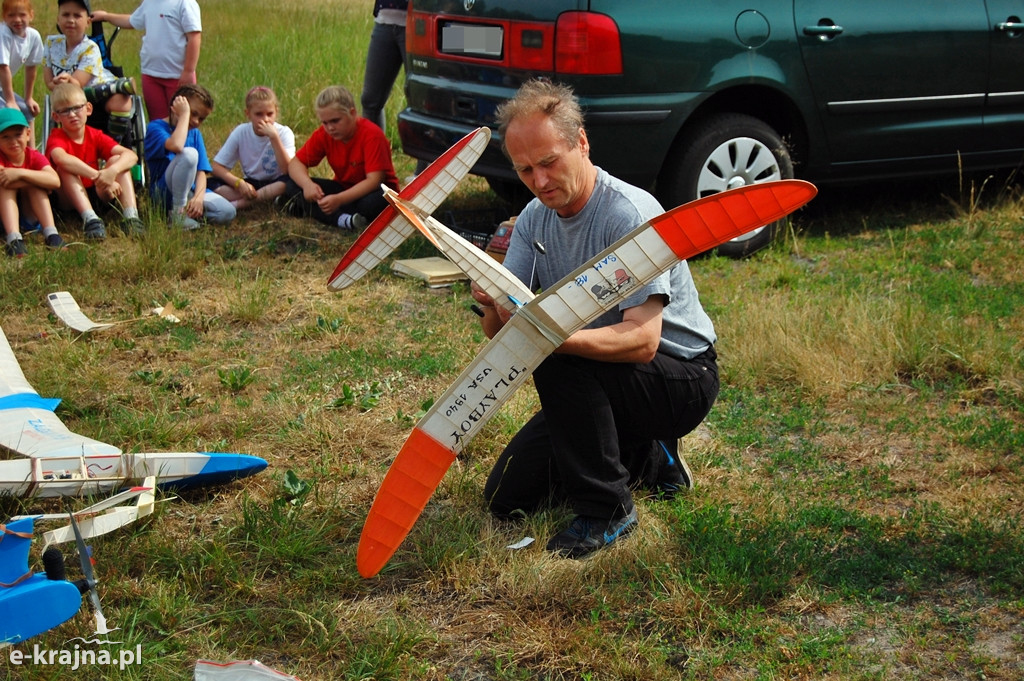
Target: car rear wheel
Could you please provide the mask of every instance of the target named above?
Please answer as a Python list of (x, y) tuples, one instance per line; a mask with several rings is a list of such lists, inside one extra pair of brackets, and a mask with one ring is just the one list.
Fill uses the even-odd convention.
[[(721, 114), (708, 119), (696, 127), (676, 144), (658, 183), (659, 200), (668, 208), (733, 188), (762, 182), (794, 178), (793, 164), (785, 144), (775, 130), (757, 118), (741, 114)], [(716, 252), (727, 257), (739, 258), (746, 256), (770, 244), (782, 225), (781, 221), (760, 228), (719, 246)]]

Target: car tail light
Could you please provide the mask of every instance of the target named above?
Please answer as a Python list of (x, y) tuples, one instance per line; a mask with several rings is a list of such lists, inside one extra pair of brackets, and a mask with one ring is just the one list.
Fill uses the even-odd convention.
[(433, 25), (432, 15), (426, 13), (414, 12), (410, 10), (407, 18), (406, 47), (408, 53), (423, 56), (433, 56), (433, 43), (432, 39)]
[(606, 15), (590, 12), (573, 12), (565, 12), (559, 16), (556, 27), (556, 42), (555, 71), (559, 73), (579, 75), (617, 75), (623, 73), (621, 44), (618, 28), (614, 20)]
[(511, 22), (508, 29), (508, 37), (509, 67), (516, 69), (539, 71), (552, 71), (554, 66), (554, 54), (555, 32), (553, 24)]
[[(466, 17), (455, 17), (415, 11), (410, 2), (406, 33), (406, 48), (408, 54), (448, 60), (500, 65), (513, 69), (542, 73), (551, 72), (573, 75), (619, 75), (623, 71), (620, 35), (616, 23), (609, 16), (592, 12), (572, 11), (561, 14), (555, 23), (490, 20)], [(442, 54), (438, 42), (439, 25), (454, 23), (466, 25), (500, 26), (504, 36), (504, 43), (501, 56), (489, 57)]]

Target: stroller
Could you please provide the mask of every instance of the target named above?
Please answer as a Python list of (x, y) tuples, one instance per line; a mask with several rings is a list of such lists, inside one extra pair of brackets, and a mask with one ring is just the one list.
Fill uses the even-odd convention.
[[(135, 93), (132, 98), (131, 122), (129, 130), (117, 140), (121, 145), (134, 151), (138, 155), (139, 162), (132, 170), (132, 175), (136, 185), (140, 189), (146, 187), (148, 182), (147, 171), (144, 159), (144, 145), (147, 123), (143, 98)], [(103, 22), (93, 21), (89, 38), (98, 45), (102, 58), (104, 67), (119, 78), (125, 77), (123, 67), (113, 64), (110, 55), (113, 44), (120, 31), (120, 27), (115, 27), (108, 40), (105, 35)], [(44, 101), (42, 115), (44, 121), (41, 148), (45, 150), (48, 137), (55, 124), (52, 115), (50, 98), (48, 94)], [(109, 115), (101, 106), (96, 106), (87, 122), (89, 126), (102, 130), (107, 130)]]

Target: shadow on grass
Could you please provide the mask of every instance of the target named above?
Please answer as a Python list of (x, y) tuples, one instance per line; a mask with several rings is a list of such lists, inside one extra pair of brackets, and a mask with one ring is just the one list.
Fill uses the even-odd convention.
[(919, 508), (898, 519), (878, 518), (827, 504), (794, 509), (784, 517), (754, 518), (739, 508), (709, 504), (698, 509), (680, 509), (675, 518), (679, 548), (688, 572), (700, 588), (715, 592), (726, 592), (739, 603), (766, 605), (791, 593), (798, 584), (806, 582), (851, 599), (901, 600), (938, 587), (953, 579), (971, 578), (995, 594), (1019, 594), (1024, 587), (1024, 542), (1018, 517), (1000, 523), (983, 517), (955, 518), (938, 508)]

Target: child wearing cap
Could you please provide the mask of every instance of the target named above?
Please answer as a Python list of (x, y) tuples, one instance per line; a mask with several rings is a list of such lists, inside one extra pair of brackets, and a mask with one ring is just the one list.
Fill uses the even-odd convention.
[(196, 0), (143, 0), (131, 14), (114, 14), (98, 9), (92, 14), (95, 20), (108, 22), (121, 28), (144, 31), (140, 53), (143, 97), (150, 120), (169, 116), (174, 94), (178, 87), (197, 83), (196, 71), (200, 54), (202, 31), (200, 6)]
[(56, 171), (51, 167), (45, 156), (29, 145), (29, 130), (27, 120), (18, 109), (2, 108), (0, 112), (0, 217), (6, 236), (6, 253), (14, 257), (22, 257), (27, 252), (20, 230), (21, 223), (32, 224), (31, 220), (21, 217), (22, 203), (28, 203), (28, 212), (41, 224), (45, 244), (52, 249), (64, 248), (64, 241), (57, 232), (48, 194), (59, 187), (60, 181)]
[(124, 232), (138, 236), (145, 230), (139, 217), (131, 169), (138, 161), (137, 154), (101, 131), (85, 124), (92, 111), (92, 104), (88, 102), (80, 85), (74, 80), (56, 85), (51, 95), (51, 100), (54, 122), (59, 124), (48, 137), (46, 152), (60, 177), (61, 185), (57, 192), (60, 208), (73, 208), (81, 215), (86, 239), (103, 239), (106, 235), (104, 221), (95, 213), (93, 201), (118, 202), (122, 213)]
[[(39, 65), (43, 57), (43, 45), (40, 33), (29, 25), (34, 19), (34, 11), (30, 0), (4, 0), (2, 5), (3, 23), (0, 27), (0, 86), (7, 107), (20, 109), (30, 125), (30, 141), (34, 147), (34, 131), (31, 124), (34, 117), (39, 113), (40, 105), (32, 98)], [(24, 78), (24, 99), (14, 91), (13, 79), (23, 65), (25, 69)]]
[(57, 84), (74, 80), (82, 86), (88, 100), (97, 104), (102, 104), (109, 115), (107, 130), (112, 137), (120, 140), (131, 131), (132, 96), (135, 92), (132, 80), (125, 78), (118, 78), (104, 67), (100, 47), (85, 34), (92, 20), (89, 0), (58, 0), (58, 24), (61, 34), (47, 36), (43, 59), (43, 74), (46, 87), (52, 91)]

